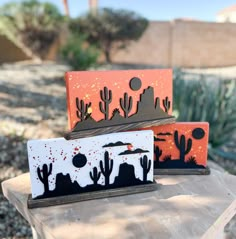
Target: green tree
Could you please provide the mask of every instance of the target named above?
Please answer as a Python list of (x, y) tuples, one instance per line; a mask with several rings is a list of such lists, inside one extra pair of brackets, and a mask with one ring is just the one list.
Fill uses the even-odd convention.
[(1, 32), (8, 36), (8, 38), (15, 42), (15, 43), (20, 42), (41, 58), (43, 58), (47, 53), (50, 47), (55, 40), (58, 36), (61, 28), (60, 27), (63, 20), (63, 17), (57, 8), (53, 4), (46, 2), (43, 3), (36, 0), (24, 0), (20, 2), (14, 2), (8, 3), (4, 5), (0, 8), (0, 28)]
[(111, 51), (116, 49), (125, 48), (130, 41), (139, 39), (147, 27), (148, 25), (148, 21), (134, 12), (125, 10), (115, 10), (107, 8), (98, 10), (97, 14), (89, 13), (82, 17), (75, 19), (71, 20), (69, 26), (72, 31), (82, 34), (86, 34), (88, 42), (92, 44), (96, 44), (101, 50), (104, 54), (107, 62), (111, 62)]

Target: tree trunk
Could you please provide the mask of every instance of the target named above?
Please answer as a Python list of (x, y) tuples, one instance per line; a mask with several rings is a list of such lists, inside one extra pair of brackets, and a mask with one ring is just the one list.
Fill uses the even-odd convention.
[(106, 63), (111, 63), (110, 50), (106, 49), (104, 53), (105, 55)]
[(70, 17), (68, 16), (70, 16), (69, 10), (68, 1), (67, 0), (63, 0), (63, 3), (66, 16)]

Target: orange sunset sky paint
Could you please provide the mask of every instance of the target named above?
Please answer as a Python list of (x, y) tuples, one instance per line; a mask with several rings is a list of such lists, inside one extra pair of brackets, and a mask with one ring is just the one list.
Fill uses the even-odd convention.
[[(125, 92), (129, 95), (133, 97), (133, 106), (130, 115), (134, 114), (137, 109), (137, 103), (139, 100), (140, 95), (148, 86), (152, 86), (154, 89), (154, 96), (160, 98), (160, 105), (163, 110), (162, 100), (167, 96), (171, 104), (168, 114), (171, 115), (172, 111), (172, 69), (162, 69), (160, 70), (136, 70), (114, 71), (89, 71), (71, 72), (67, 72), (65, 76), (67, 93), (68, 118), (69, 124), (69, 130), (73, 129), (75, 125), (79, 120), (76, 115), (76, 97), (83, 100), (86, 103), (92, 102), (90, 109), (89, 107), (89, 112), (96, 121), (103, 119), (104, 115), (99, 111), (100, 92), (105, 86), (112, 91), (112, 101), (109, 106), (110, 110), (109, 117), (111, 117), (114, 109), (118, 108), (123, 116), (123, 112), (119, 104), (119, 99), (122, 98)], [(130, 78), (137, 77), (141, 79), (142, 85), (140, 89), (136, 91), (131, 90), (129, 86)]]
[[(160, 158), (161, 162), (166, 155), (171, 155), (173, 160), (174, 159), (179, 159), (179, 151), (177, 147), (175, 146), (174, 137), (174, 131), (178, 129), (179, 139), (181, 135), (185, 135), (186, 139), (186, 140), (190, 138), (192, 139), (192, 147), (190, 151), (185, 157), (185, 162), (191, 156), (195, 157), (197, 164), (205, 166), (207, 166), (207, 156), (208, 146), (209, 128), (209, 124), (206, 122), (177, 122), (179, 123), (158, 126), (154, 126), (149, 128), (144, 128), (146, 129), (150, 129), (154, 131), (154, 136), (158, 137), (159, 138), (163, 138), (167, 141), (158, 141), (153, 143), (158, 146), (163, 152), (161, 157)], [(202, 128), (205, 132), (205, 136), (201, 139), (197, 139), (193, 138), (192, 133), (192, 131), (196, 128)], [(165, 133), (168, 132), (172, 134), (172, 135), (161, 136), (157, 136), (158, 133)]]

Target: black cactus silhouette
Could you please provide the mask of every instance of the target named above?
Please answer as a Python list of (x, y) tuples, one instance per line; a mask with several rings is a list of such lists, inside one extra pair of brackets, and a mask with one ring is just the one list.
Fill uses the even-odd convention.
[(122, 98), (120, 98), (120, 105), (122, 109), (124, 112), (124, 117), (127, 118), (128, 118), (128, 115), (132, 108), (133, 102), (133, 100), (131, 96), (129, 98), (127, 93), (124, 93), (124, 97)]
[(94, 183), (94, 185), (97, 185), (98, 180), (100, 179), (101, 173), (102, 172), (98, 172), (97, 167), (95, 167), (93, 168), (93, 172), (94, 173), (90, 172), (90, 177)]
[(160, 157), (162, 154), (162, 150), (157, 146), (155, 147), (154, 148), (154, 153), (156, 157), (156, 160), (154, 162), (154, 168), (158, 167), (160, 161)]
[(109, 184), (109, 178), (113, 168), (113, 159), (109, 159), (109, 154), (106, 150), (104, 156), (104, 164), (104, 166), (102, 161), (100, 161), (100, 167), (101, 171), (105, 178), (105, 186), (108, 186)]
[[(111, 103), (112, 99), (112, 92), (110, 89), (109, 91), (107, 87), (104, 87), (103, 92), (101, 89), (100, 92), (100, 96), (102, 101), (99, 102), (99, 106), (100, 110), (104, 115), (105, 120), (108, 120), (109, 118), (109, 104)], [(104, 107), (103, 105), (104, 102)]]
[(180, 137), (180, 141), (178, 135), (178, 131), (175, 131), (174, 134), (174, 139), (176, 147), (179, 149), (180, 153), (180, 161), (184, 162), (185, 160), (185, 155), (189, 153), (191, 149), (192, 145), (192, 139), (188, 139), (187, 142), (187, 146), (186, 143), (186, 139), (184, 135), (181, 135)]
[(141, 156), (140, 160), (140, 164), (143, 169), (143, 182), (146, 182), (147, 180), (147, 175), (151, 168), (151, 160), (148, 160), (147, 156), (145, 154), (143, 158)]
[(91, 105), (91, 102), (87, 104), (85, 104), (83, 100), (79, 100), (78, 96), (77, 98), (76, 96), (76, 105), (77, 109), (76, 113), (78, 118), (82, 121), (84, 121), (86, 118), (88, 113), (88, 109)]
[(164, 109), (165, 107), (165, 111), (167, 114), (170, 108), (170, 100), (169, 102), (168, 97), (165, 97), (165, 100), (164, 98), (162, 102), (163, 102)]
[[(43, 184), (44, 185), (44, 189), (45, 193), (49, 192), (49, 187), (48, 178), (49, 176), (52, 172), (52, 163), (49, 164), (49, 169), (48, 170), (48, 166), (47, 164), (43, 164), (42, 170), (39, 169), (41, 168), (38, 167), (37, 169), (37, 173), (40, 180)], [(42, 172), (42, 176), (41, 173), (41, 172), (42, 171)]]

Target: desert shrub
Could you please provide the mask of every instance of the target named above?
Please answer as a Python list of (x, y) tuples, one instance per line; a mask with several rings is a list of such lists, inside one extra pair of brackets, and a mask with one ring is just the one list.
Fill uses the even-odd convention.
[(48, 51), (52, 44), (58, 36), (60, 31), (63, 18), (59, 11), (53, 4), (45, 2), (43, 3), (36, 0), (24, 0), (20, 2), (14, 2), (8, 3), (4, 5), (0, 8), (0, 26), (1, 32), (8, 36), (12, 41), (18, 42), (22, 43), (30, 49), (37, 55), (42, 58), (46, 55)]
[(186, 163), (190, 164), (197, 165), (197, 162), (195, 157), (194, 156), (190, 156), (186, 162)]
[(162, 161), (164, 162), (168, 162), (172, 160), (172, 156), (171, 155), (168, 155), (164, 156), (164, 157)]
[(111, 51), (117, 49), (124, 48), (132, 40), (138, 40), (148, 25), (148, 21), (134, 12), (125, 10), (115, 10), (106, 8), (98, 10), (97, 14), (88, 13), (88, 14), (82, 17), (75, 19), (71, 20), (69, 25), (72, 32), (76, 32), (80, 34), (86, 34), (88, 42), (92, 44), (96, 44), (101, 50), (104, 54), (107, 62), (111, 62)]
[[(184, 73), (178, 70), (174, 75), (174, 111), (177, 117), (177, 121), (193, 121), (191, 122), (205, 121), (209, 122), (210, 127), (209, 138), (209, 147), (214, 149), (229, 142), (233, 135), (236, 129), (236, 84), (235, 80), (217, 79), (206, 80), (204, 76), (202, 76), (198, 79), (188, 80), (184, 80)], [(226, 154), (220, 154), (227, 157), (236, 159), (236, 155), (230, 153)]]
[(92, 66), (96, 65), (97, 59), (99, 55), (99, 51), (94, 47), (85, 43), (86, 39), (84, 36), (80, 36), (77, 34), (71, 34), (67, 40), (66, 44), (62, 46), (61, 51), (60, 49), (61, 54), (61, 58), (75, 70), (85, 70)]

